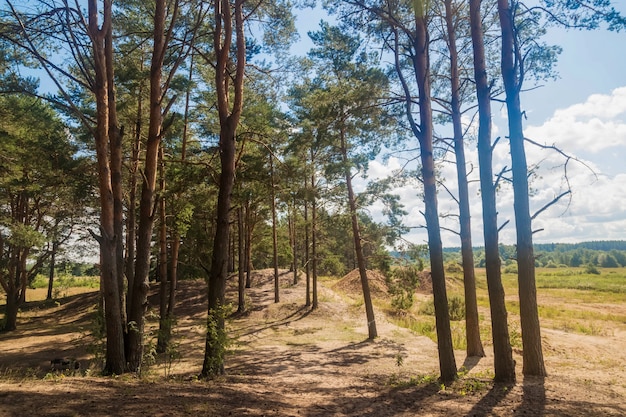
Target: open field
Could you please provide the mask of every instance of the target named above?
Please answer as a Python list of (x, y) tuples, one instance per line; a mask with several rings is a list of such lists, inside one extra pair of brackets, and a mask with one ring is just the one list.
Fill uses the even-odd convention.
[[(489, 341), (489, 315), (484, 274), (478, 271), (478, 293), (487, 358), (465, 358), (462, 321), (454, 322), (457, 365), (464, 368), (458, 381), (449, 387), (442, 387), (436, 381), (438, 361), (430, 323), (435, 321), (424, 309), (431, 297), (425, 290), (417, 294), (415, 306), (401, 318), (390, 313), (390, 301), (384, 283), (377, 279), (376, 308), (379, 339), (368, 343), (363, 308), (355, 281), (326, 278), (320, 281), (320, 308), (314, 312), (304, 307), (304, 282), (291, 286), (292, 274), (281, 275), (281, 303), (274, 304), (271, 271), (257, 271), (248, 294), (249, 314), (229, 320), (232, 342), (224, 377), (214, 381), (198, 381), (204, 345), (205, 287), (203, 280), (180, 283), (176, 344), (168, 361), (159, 356), (156, 363), (146, 364), (141, 376), (100, 377), (97, 373), (100, 342), (90, 334), (95, 325), (97, 294), (92, 288), (66, 289), (65, 297), (54, 302), (36, 301), (35, 297), (45, 298), (45, 289), (31, 291), (31, 300), (20, 314), (17, 332), (0, 334), (0, 416), (42, 415), (47, 416), (175, 416), (192, 415), (215, 416), (441, 416), (490, 415), (499, 416), (546, 415), (555, 416), (626, 415), (626, 269), (604, 269), (600, 275), (586, 274), (581, 269), (538, 269), (537, 281), (545, 359), (549, 377), (545, 379), (524, 378), (519, 373), (517, 385), (492, 384), (492, 353)], [(504, 275), (516, 366), (521, 373), (521, 349), (515, 275)], [(74, 357), (82, 361), (82, 371), (69, 375), (50, 371), (50, 360), (56, 357)], [(451, 297), (462, 293), (462, 283), (451, 272), (448, 289)], [(152, 312), (149, 323), (153, 328), (157, 322)]]

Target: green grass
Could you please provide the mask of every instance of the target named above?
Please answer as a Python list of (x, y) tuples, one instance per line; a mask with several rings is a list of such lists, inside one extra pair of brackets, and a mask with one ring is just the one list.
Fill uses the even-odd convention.
[[(569, 268), (536, 268), (536, 279), (539, 316), (543, 327), (590, 335), (610, 335), (612, 331), (606, 329), (626, 324), (626, 314), (611, 312), (610, 305), (626, 305), (626, 268), (599, 268), (600, 274), (593, 274), (586, 272), (586, 268)], [(502, 273), (502, 279), (506, 297), (506, 307), (509, 314), (509, 330), (512, 346), (521, 348), (521, 332), (519, 322), (519, 307), (517, 273)], [(419, 303), (410, 310), (411, 315), (395, 318), (397, 324), (437, 341), (433, 316), (428, 316), (434, 313), (431, 302)], [(481, 313), (489, 311), (489, 301), (484, 269), (476, 269), (477, 299)], [(466, 349), (464, 321), (452, 322), (452, 331), (453, 343), (456, 349)], [(459, 277), (451, 273), (447, 278), (449, 299), (463, 295)], [(489, 344), (491, 339), (490, 320), (481, 316), (481, 337), (484, 343)]]
[[(60, 275), (55, 277), (53, 284), (53, 289), (58, 288), (84, 287), (89, 288), (99, 288), (100, 282), (99, 277), (87, 276)], [(35, 289), (38, 288), (47, 288), (49, 280), (48, 277), (41, 274), (38, 274), (31, 284), (31, 288)]]

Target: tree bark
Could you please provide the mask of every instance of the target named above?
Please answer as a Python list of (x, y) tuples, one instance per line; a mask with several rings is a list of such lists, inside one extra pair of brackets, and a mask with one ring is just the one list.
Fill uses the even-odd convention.
[(464, 283), (466, 330), (467, 356), (476, 356), (481, 357), (485, 356), (480, 334), (480, 327), (476, 295), (476, 285), (471, 230), (471, 220), (467, 174), (461, 113), (460, 83), (456, 34), (454, 23), (455, 16), (452, 10), (452, 0), (445, 0), (446, 22), (448, 37), (448, 46), (450, 54), (451, 82), (451, 108), (454, 136), (454, 148), (455, 152), (459, 193), (459, 209), (461, 248)]
[(128, 320), (129, 324), (127, 358), (129, 370), (136, 372), (140, 370), (143, 353), (144, 316), (148, 306), (147, 296), (149, 288), (150, 248), (154, 219), (154, 203), (158, 165), (158, 154), (161, 140), (162, 118), (162, 71), (166, 46), (165, 31), (166, 0), (157, 0), (155, 4), (154, 27), (154, 42), (151, 62), (150, 81), (150, 102), (148, 136), (146, 147), (142, 187), (140, 198), (139, 213), (139, 224), (137, 232), (137, 251), (131, 303)]
[(278, 256), (277, 225), (275, 195), (275, 184), (273, 162), (273, 156), (270, 152), (269, 158), (270, 172), (270, 204), (272, 215), (272, 232), (273, 254), (274, 282), (274, 302), (276, 303), (280, 302), (280, 291), (278, 267)]
[(515, 45), (515, 39), (513, 13), (508, 0), (498, 0), (498, 11), (502, 35), (502, 49), (501, 68), (503, 80), (505, 86), (513, 180), (514, 198), (514, 207), (517, 237), (518, 279), (523, 352), (523, 374), (531, 376), (547, 376), (543, 358), (541, 335), (537, 303), (531, 217), (529, 204), (528, 181), (528, 170), (524, 146), (524, 139), (520, 98), (519, 94), (522, 80), (518, 75), (520, 60)]
[(352, 176), (348, 159), (347, 142), (345, 138), (345, 133), (342, 127), (340, 133), (340, 146), (342, 159), (344, 166), (345, 172), (344, 172), (348, 196), (348, 200), (353, 236), (354, 249), (362, 287), (367, 322), (368, 334), (368, 339), (373, 340), (378, 336), (373, 305), (366, 269), (366, 264), (361, 241), (361, 237), (358, 218), (356, 199), (352, 184)]
[(55, 269), (56, 253), (58, 249), (58, 242), (53, 242), (52, 252), (50, 260), (49, 279), (47, 294), (46, 300), (52, 300), (53, 286), (55, 273)]
[(245, 310), (245, 268), (246, 260), (244, 244), (244, 229), (243, 208), (238, 206), (237, 213), (238, 249), (237, 253), (238, 253), (238, 307), (237, 312), (242, 314)]
[(425, 216), (427, 227), (436, 322), (437, 336), (440, 370), (440, 379), (445, 383), (453, 381), (456, 377), (457, 371), (452, 341), (443, 262), (443, 252), (438, 215), (436, 183), (433, 149), (433, 131), (429, 67), (429, 42), (427, 28), (425, 2), (421, 0), (415, 0), (415, 13), (416, 33), (414, 41), (414, 64), (416, 80), (419, 92), (420, 126), (419, 140), (424, 188)]
[(505, 295), (501, 277), (501, 267), (499, 251), (497, 215), (495, 186), (493, 182), (492, 160), (491, 125), (491, 100), (486, 68), (482, 21), (480, 12), (481, 0), (470, 0), (470, 15), (474, 60), (474, 69), (476, 84), (479, 115), (478, 150), (482, 206), (483, 227), (485, 246), (486, 272), (490, 305), (494, 359), (495, 380), (499, 382), (515, 382), (515, 363), (513, 359), (508, 329)]
[(94, 82), (93, 91), (95, 96), (97, 125), (94, 134), (98, 171), (101, 213), (100, 214), (100, 229), (101, 235), (97, 238), (100, 244), (101, 274), (102, 289), (105, 307), (105, 317), (107, 341), (106, 346), (104, 374), (120, 374), (125, 371), (124, 332), (119, 275), (117, 241), (116, 233), (115, 198), (112, 183), (112, 171), (109, 150), (116, 139), (111, 136), (117, 133), (110, 130), (110, 119), (111, 101), (109, 95), (113, 81), (110, 77), (112, 65), (111, 58), (105, 47), (105, 38), (110, 37), (112, 33), (111, 21), (112, 17), (112, 0), (105, 0), (102, 15), (103, 19), (102, 28), (98, 26), (99, 14), (97, 0), (88, 0), (88, 28), (93, 47), (94, 61)]
[[(137, 112), (135, 124), (134, 141), (133, 145), (129, 184), (129, 195), (126, 226), (126, 254), (125, 258), (126, 266), (125, 271), (128, 289), (126, 306), (129, 307), (132, 296), (132, 289), (134, 285), (136, 246), (136, 213), (137, 191), (137, 177), (139, 170), (139, 155), (141, 146), (141, 142), (143, 109), (143, 83), (139, 85), (137, 108)], [(141, 68), (143, 70), (143, 59)], [(127, 309), (127, 315), (129, 314)]]
[(159, 265), (158, 269), (159, 283), (159, 329), (157, 341), (157, 352), (161, 353), (166, 352), (168, 347), (171, 336), (171, 328), (172, 324), (170, 315), (168, 313), (168, 305), (169, 297), (172, 291), (168, 276), (167, 241), (166, 202), (165, 193), (166, 189), (165, 176), (165, 167), (163, 155), (163, 147), (160, 145), (159, 156), (160, 173), (159, 186), (159, 194), (158, 198), (159, 206)]
[(245, 224), (245, 261), (246, 277), (245, 288), (251, 288), (251, 279), (252, 263), (251, 259), (252, 241), (252, 232), (253, 228), (252, 226), (250, 201), (248, 199), (246, 202), (245, 215), (246, 219)]
[(310, 229), (308, 215), (308, 201), (304, 201), (304, 211), (305, 233), (305, 265), (306, 287), (305, 306), (311, 306), (311, 287), (310, 264), (310, 250), (309, 246), (310, 240)]
[(312, 271), (312, 310), (318, 309), (317, 273), (317, 232), (316, 228), (317, 218), (317, 208), (315, 191), (316, 187), (315, 173), (314, 169), (315, 165), (314, 149), (312, 147), (310, 152), (311, 156), (311, 165), (312, 169), (311, 174), (311, 188), (313, 192), (311, 207), (311, 251), (312, 265), (311, 263)]
[[(244, 21), (243, 8), (244, 0), (235, 0), (232, 15), (230, 0), (217, 0), (214, 4), (215, 27), (214, 40), (214, 49), (216, 57), (215, 74), (215, 84), (220, 127), (220, 138), (219, 143), (221, 168), (216, 215), (216, 226), (208, 287), (208, 302), (207, 331), (203, 366), (200, 376), (205, 378), (222, 374), (224, 370), (224, 295), (227, 275), (229, 232), (229, 216), (232, 190), (235, 176), (236, 130), (243, 106), (243, 95), (246, 49), (243, 25)], [(231, 57), (231, 51), (233, 32), (233, 16), (236, 38), (235, 57)], [(233, 79), (233, 99), (232, 108), (229, 102), (231, 95), (229, 86)], [(231, 69), (227, 67), (235, 64), (234, 77)]]

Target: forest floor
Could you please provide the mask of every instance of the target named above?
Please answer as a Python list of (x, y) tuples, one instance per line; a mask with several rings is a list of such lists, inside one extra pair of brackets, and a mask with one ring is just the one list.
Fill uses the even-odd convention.
[[(98, 344), (89, 330), (94, 328), (97, 292), (70, 295), (55, 302), (32, 301), (21, 311), (16, 332), (0, 334), (0, 417), (15, 416), (375, 416), (626, 416), (626, 333), (624, 326), (605, 330), (600, 337), (547, 329), (543, 330), (544, 354), (549, 377), (543, 379), (522, 377), (520, 352), (515, 350), (518, 383), (506, 385), (493, 383), (493, 357), (491, 345), (486, 345), (487, 358), (466, 358), (463, 351), (456, 351), (457, 366), (464, 369), (458, 381), (447, 388), (437, 383), (438, 359), (435, 342), (396, 325), (378, 308), (376, 318), (379, 338), (368, 342), (364, 309), (352, 282), (323, 280), (319, 284), (319, 308), (313, 311), (304, 306), (305, 282), (292, 285), (293, 275), (282, 271), (280, 301), (274, 304), (273, 271), (264, 270), (253, 273), (253, 286), (247, 293), (248, 313), (229, 319), (229, 334), (232, 339), (224, 376), (210, 381), (198, 380), (204, 352), (205, 285), (203, 281), (183, 281), (179, 287), (174, 350), (170, 362), (159, 357), (157, 362), (144, 368), (142, 375), (98, 376)], [(50, 361), (58, 357), (73, 357), (81, 361), (82, 370), (72, 373), (51, 372)], [(611, 304), (609, 314), (625, 314), (626, 306)], [(157, 326), (155, 314), (149, 314), (149, 328)], [(228, 296), (237, 299), (232, 287)]]

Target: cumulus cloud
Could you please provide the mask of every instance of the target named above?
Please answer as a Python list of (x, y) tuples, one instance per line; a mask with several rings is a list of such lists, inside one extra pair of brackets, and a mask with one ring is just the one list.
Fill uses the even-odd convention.
[[(541, 125), (525, 127), (525, 135), (539, 143), (557, 146), (569, 155), (577, 158), (568, 161), (561, 153), (527, 144), (527, 160), (534, 174), (530, 176), (531, 198), (531, 215), (543, 208), (568, 189), (572, 192), (550, 206), (533, 221), (533, 229), (538, 231), (534, 237), (536, 242), (576, 242), (590, 240), (626, 239), (626, 170), (622, 162), (626, 159), (626, 86), (615, 90), (609, 95), (592, 95), (584, 102), (557, 111)], [(470, 184), (473, 239), (475, 245), (483, 245), (482, 218), (477, 151), (474, 142), (466, 147)], [(501, 232), (500, 241), (507, 244), (516, 243), (512, 185), (502, 180), (497, 197), (498, 221), (500, 225), (508, 222)], [(459, 236), (447, 230), (458, 230), (458, 208), (441, 185), (439, 191), (439, 208), (441, 215), (443, 246), (460, 246)], [(412, 185), (396, 189), (409, 213), (404, 220), (409, 226), (423, 226), (423, 203), (418, 187)], [(502, 139), (494, 151), (494, 175), (511, 166), (508, 140)], [(454, 165), (441, 163), (440, 173), (448, 190), (457, 194), (456, 173)], [(370, 166), (370, 176), (388, 176), (401, 164), (393, 158), (386, 164), (376, 161)], [(428, 239), (425, 230), (416, 227), (405, 237), (416, 243), (424, 243)]]
[(536, 141), (547, 144), (554, 144), (562, 148), (577, 152), (599, 153), (609, 148), (626, 146), (626, 86), (614, 90), (611, 95), (594, 94), (583, 103), (576, 104), (564, 109), (560, 109), (554, 112), (553, 116), (541, 126), (529, 126), (525, 131), (526, 136)]

